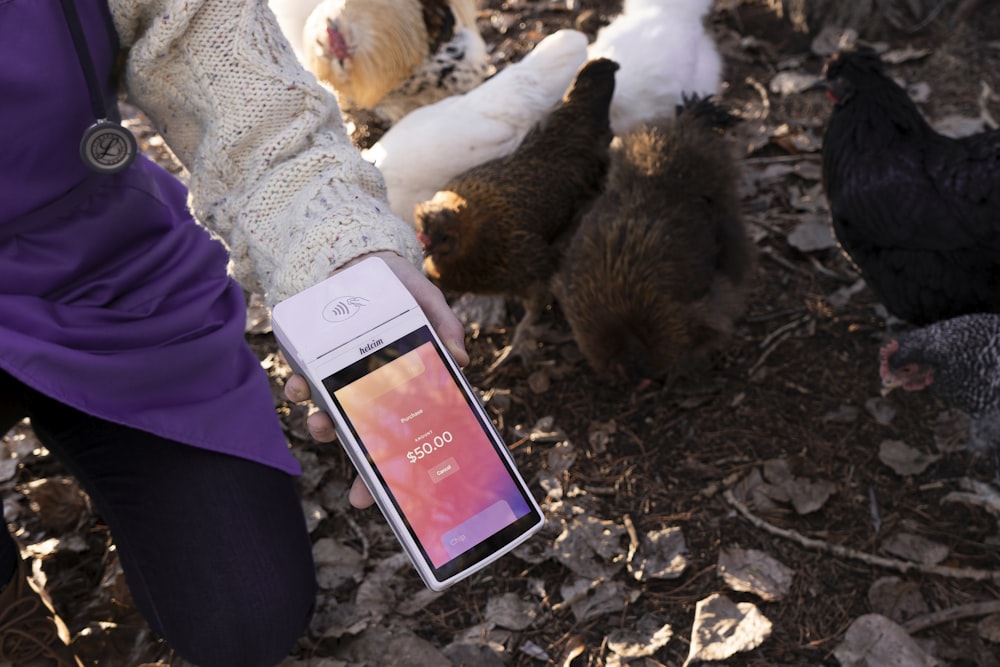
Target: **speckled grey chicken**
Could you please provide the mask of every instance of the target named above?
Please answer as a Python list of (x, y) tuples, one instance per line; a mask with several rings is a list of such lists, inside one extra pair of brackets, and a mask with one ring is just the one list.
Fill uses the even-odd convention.
[(642, 386), (655, 379), (668, 379), (693, 367), (730, 335), (735, 319), (741, 316), (754, 262), (753, 251), (740, 215), (737, 163), (717, 125), (730, 123), (730, 116), (707, 99), (690, 98), (675, 120), (667, 117), (638, 127), (613, 147), (606, 189), (584, 216), (552, 285), (560, 306), (586, 359), (597, 372), (610, 378)]
[(607, 59), (595, 59), (583, 65), (559, 104), (522, 140), (511, 155), (479, 165), (454, 178), (429, 200), (415, 207), (415, 225), (425, 253), (425, 270), (442, 287), (448, 290), (515, 297), (524, 301), (525, 315), (516, 328), (508, 353), (528, 356), (532, 323), (552, 299), (548, 284), (559, 263), (566, 239), (578, 221), (582, 209), (599, 194), (606, 178), (612, 134), (608, 118), (617, 63)]
[(834, 105), (823, 139), (823, 179), (830, 206), (834, 231), (841, 248), (852, 259), (875, 294), (893, 315), (919, 326), (970, 312), (1000, 312), (1000, 129), (955, 139), (939, 134), (928, 123), (904, 90), (886, 74), (880, 57), (868, 48), (838, 53), (825, 65), (824, 84)]
[(969, 314), (945, 320), (906, 332), (891, 340), (880, 351), (880, 374), (885, 393), (898, 387), (908, 391), (917, 391), (927, 388), (948, 403), (968, 413), (970, 417), (970, 444), (972, 449), (979, 452), (1000, 449), (1000, 314)]

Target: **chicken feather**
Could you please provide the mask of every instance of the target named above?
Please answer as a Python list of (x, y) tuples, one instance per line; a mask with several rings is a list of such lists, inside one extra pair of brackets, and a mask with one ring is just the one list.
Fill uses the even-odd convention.
[(398, 216), (412, 223), (415, 205), (430, 198), (452, 178), (478, 165), (509, 154), (516, 149), (529, 131), (560, 100), (586, 56), (587, 37), (577, 30), (561, 30), (546, 37), (520, 61), (509, 65), (473, 90), (415, 110), (394, 125), (363, 155), (380, 169), (385, 180), (390, 208)]
[(719, 92), (722, 76), (722, 61), (713, 38), (704, 25), (705, 18), (712, 5), (712, 0), (625, 0), (622, 12), (608, 25), (601, 29), (588, 49), (588, 58), (604, 57), (617, 61), (621, 68), (616, 77), (616, 88), (611, 107), (611, 124), (616, 135), (621, 135), (645, 121), (673, 114), (685, 94), (712, 96)]
[(275, 15), (278, 23), (286, 39), (292, 47), (294, 53), (300, 62), (305, 66), (305, 55), (303, 43), (303, 34), (306, 21), (321, 0), (269, 0), (269, 7)]

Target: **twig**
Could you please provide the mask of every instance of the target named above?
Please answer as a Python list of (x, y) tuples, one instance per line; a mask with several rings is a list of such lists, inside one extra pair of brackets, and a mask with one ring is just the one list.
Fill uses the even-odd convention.
[(749, 85), (760, 95), (762, 106), (765, 112), (761, 120), (769, 115), (771, 107), (771, 103), (768, 94), (767, 89), (755, 78), (751, 76), (748, 76), (745, 81)]
[(852, 284), (857, 280), (856, 276), (851, 276), (845, 275), (824, 266), (816, 257), (809, 255), (808, 258), (815, 270), (820, 274), (845, 284)]
[(794, 329), (808, 322), (811, 316), (808, 313), (798, 318), (783, 325), (770, 332), (758, 346), (760, 348), (765, 348), (775, 339), (781, 335)]
[(551, 606), (551, 612), (554, 614), (559, 613), (563, 610), (570, 607), (577, 602), (584, 599), (593, 593), (598, 587), (606, 582), (606, 577), (598, 577), (590, 581), (587, 587), (579, 591), (568, 598), (557, 603)]
[(991, 130), (997, 129), (998, 124), (991, 114), (988, 108), (988, 102), (992, 99), (996, 97), (996, 95), (990, 86), (985, 80), (981, 80), (981, 91), (978, 100), (980, 108), (980, 115), (986, 127)]
[(338, 510), (337, 513), (341, 518), (345, 520), (356, 536), (361, 543), (362, 549), (362, 562), (365, 562), (369, 559), (370, 545), (368, 540), (358, 523), (352, 519), (348, 512)]
[(783, 325), (779, 327), (766, 336), (764, 340), (759, 344), (759, 348), (765, 348), (763, 352), (756, 362), (752, 365), (748, 371), (748, 376), (753, 376), (756, 371), (764, 364), (769, 357), (782, 343), (793, 335), (795, 329), (809, 322), (811, 315), (807, 314)]
[(765, 156), (748, 157), (743, 159), (743, 162), (750, 164), (767, 164), (789, 162), (796, 162), (804, 160), (817, 160), (822, 157), (821, 153), (802, 153), (791, 155)]
[(633, 523), (629, 515), (625, 514), (623, 517), (623, 522), (629, 537), (629, 546), (626, 558), (626, 563), (632, 563), (634, 557), (639, 547), (639, 540), (637, 532)]
[(908, 633), (912, 635), (937, 625), (959, 619), (1000, 613), (1000, 599), (985, 602), (971, 603), (937, 611), (913, 618), (901, 625)]
[(760, 248), (760, 251), (763, 256), (773, 261), (783, 268), (784, 268), (793, 273), (798, 273), (804, 275), (809, 275), (808, 271), (797, 266), (779, 255), (772, 249), (769, 247), (765, 246)]
[(873, 529), (876, 534), (880, 531), (881, 525), (881, 518), (878, 503), (875, 492), (874, 487), (869, 486), (868, 493), (870, 508), (870, 513), (872, 521)]
[(747, 315), (742, 318), (744, 322), (753, 323), (759, 323), (781, 318), (791, 315), (800, 315), (805, 311), (805, 307), (797, 307), (767, 312), (754, 315)]
[(941, 0), (928, 14), (925, 18), (915, 25), (905, 30), (911, 34), (913, 34), (920, 31), (936, 19), (947, 5), (953, 1), (951, 0)]
[(951, 18), (956, 22), (964, 21), (981, 3), (981, 0), (964, 0), (956, 9)]
[(747, 373), (748, 377), (752, 377), (756, 372), (766, 361), (773, 352), (786, 340), (792, 336), (792, 332), (789, 331), (784, 333), (775, 340), (771, 346), (764, 350), (764, 351), (758, 359), (750, 368)]
[(870, 565), (904, 573), (916, 572), (958, 579), (967, 579), (979, 581), (1000, 581), (1000, 571), (985, 570), (969, 568), (960, 568), (923, 564), (878, 556), (821, 540), (807, 537), (796, 531), (776, 526), (757, 516), (742, 502), (737, 499), (730, 489), (725, 489), (722, 497), (753, 525), (773, 535), (790, 540), (806, 548), (818, 550), (838, 556), (860, 561)]

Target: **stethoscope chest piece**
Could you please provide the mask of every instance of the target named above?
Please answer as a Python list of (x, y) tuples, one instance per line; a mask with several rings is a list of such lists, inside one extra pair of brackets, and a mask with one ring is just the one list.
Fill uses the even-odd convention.
[(137, 143), (133, 134), (121, 125), (107, 120), (99, 120), (86, 130), (80, 143), (80, 155), (89, 168), (98, 173), (112, 174), (117, 173), (127, 168), (133, 161), (137, 152)]

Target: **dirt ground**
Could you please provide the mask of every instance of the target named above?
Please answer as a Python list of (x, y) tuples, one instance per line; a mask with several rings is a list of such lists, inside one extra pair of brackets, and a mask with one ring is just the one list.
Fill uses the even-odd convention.
[[(962, 433), (940, 419), (947, 408), (929, 394), (880, 396), (876, 354), (888, 326), (883, 312), (835, 246), (809, 250), (793, 233), (805, 219), (827, 220), (819, 182), (819, 148), (829, 104), (820, 92), (780, 94), (770, 87), (778, 72), (817, 75), (823, 63), (812, 41), (765, 2), (719, 0), (709, 20), (726, 62), (723, 101), (744, 117), (731, 136), (743, 150), (745, 218), (759, 252), (755, 286), (733, 340), (700, 378), (638, 392), (609, 384), (594, 376), (567, 335), (545, 344), (535, 366), (507, 363), (491, 374), (487, 369), (519, 314), (513, 309), (504, 325), (470, 331), (468, 374), (510, 444), (521, 471), (551, 514), (548, 528), (518, 553), (440, 595), (427, 595), (415, 573), (392, 557), (400, 551), (376, 510), (350, 510), (343, 499), (353, 471), (339, 447), (310, 442), (302, 423), (307, 408), (283, 403), (279, 387), (287, 372), (268, 332), (247, 334), (274, 379), (276, 399), (293, 446), (310, 471), (300, 480), (316, 543), (362, 555), (355, 570), (324, 590), (311, 631), (289, 659), (288, 665), (421, 665), (452, 664), (585, 667), (616, 664), (681, 666), (689, 654), (697, 602), (719, 592), (738, 603), (751, 603), (773, 624), (762, 644), (725, 660), (732, 667), (776, 665), (838, 665), (833, 653), (856, 618), (878, 611), (899, 620), (970, 603), (1000, 599), (1000, 578), (962, 579), (969, 570), (1000, 571), (1000, 542), (996, 516), (973, 504), (943, 501), (965, 478), (989, 482), (999, 473), (990, 457), (975, 457), (961, 447)], [(122, 665), (171, 660), (172, 656), (131, 609), (107, 530), (91, 512), (69, 527), (40, 524), (32, 490), (63, 474), (57, 463), (37, 450), (7, 483), (21, 491), (7, 500), (8, 518), (24, 544), (59, 537), (60, 547), (38, 548), (56, 600), (90, 665)], [(968, 23), (953, 28), (943, 19), (914, 34), (877, 34), (891, 49), (928, 49), (890, 70), (909, 84), (926, 83), (930, 89), (920, 107), (930, 119), (980, 116), (981, 81), (1000, 91), (1000, 7), (985, 2)], [(480, 24), (497, 63), (516, 58), (557, 28), (576, 25), (592, 30), (614, 16), (620, 5), (613, 0), (541, 1), (483, 2)], [(1000, 666), (1000, 646), (986, 638), (978, 616), (934, 624), (913, 636), (945, 665), (988, 667)], [(942, 573), (898, 572), (867, 559), (849, 557), (751, 522), (726, 498), (752, 497), (749, 510), (768, 524), (837, 548), (899, 561), (891, 539), (904, 533), (946, 548)], [(776, 600), (734, 589), (721, 575), (720, 552), (736, 547), (762, 551), (790, 569), (792, 582)], [(667, 527), (682, 531), (687, 565), (674, 578), (633, 576), (635, 557)], [(775, 485), (780, 471), (829, 490), (817, 507), (803, 514), (786, 497), (739, 494), (755, 470)], [(643, 655), (621, 654), (616, 635), (654, 622), (672, 628), (671, 640)], [(919, 472), (899, 474), (878, 456), (884, 441), (900, 441), (934, 459)], [(605, 522), (589, 542), (563, 558), (553, 548), (582, 515)], [(486, 623), (500, 598), (525, 603), (526, 623)], [(905, 605), (872, 585), (891, 576), (912, 596)], [(30, 449), (31, 433), (22, 427), (6, 437), (8, 448)], [(475, 653), (455, 642), (458, 637), (486, 638), (494, 648)], [(569, 334), (556, 307), (545, 318), (556, 333)], [(361, 127), (359, 142), (371, 142), (379, 129)], [(580, 599), (604, 605), (597, 614), (580, 608)], [(589, 582), (572, 602), (567, 592), (582, 580)], [(1000, 100), (986, 101), (985, 111), (1000, 114)]]

